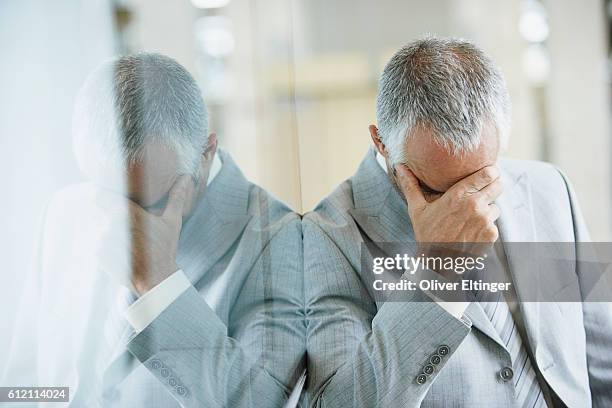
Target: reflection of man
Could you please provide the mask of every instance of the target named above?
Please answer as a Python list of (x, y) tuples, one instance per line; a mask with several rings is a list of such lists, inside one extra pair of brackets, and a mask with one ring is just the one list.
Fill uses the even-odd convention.
[(301, 227), (298, 216), (257, 186), (247, 181), (228, 154), (218, 149), (215, 135), (208, 136), (206, 109), (198, 87), (191, 75), (174, 60), (157, 54), (139, 54), (107, 62), (90, 76), (80, 92), (74, 119), (75, 147), (80, 166), (94, 182), (70, 187), (59, 193), (50, 205), (42, 243), (40, 268), (29, 290), (31, 306), (22, 315), (5, 383), (9, 384), (71, 386), (72, 406), (168, 407), (173, 406), (281, 406), (300, 371), (303, 343)]
[(515, 309), (511, 302), (436, 302), (422, 292), (413, 292), (413, 301), (377, 303), (366, 283), (360, 264), (360, 242), (503, 242), (495, 245), (499, 260), (507, 259), (508, 265), (518, 264), (506, 248), (507, 242), (574, 242), (588, 239), (575, 198), (561, 172), (548, 164), (522, 161), (498, 160), (498, 152), (506, 134), (509, 112), (508, 95), (500, 73), (482, 52), (466, 41), (430, 39), (415, 42), (399, 50), (388, 63), (381, 78), (377, 104), (378, 127), (369, 127), (375, 147), (369, 151), (355, 174), (303, 218), (307, 321), (308, 393), (313, 405), (331, 407), (358, 406), (525, 406), (612, 406), (612, 310), (609, 303), (521, 303)]

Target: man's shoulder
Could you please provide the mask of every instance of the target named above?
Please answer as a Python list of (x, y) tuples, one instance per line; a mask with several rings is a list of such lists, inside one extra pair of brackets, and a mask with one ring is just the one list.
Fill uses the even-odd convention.
[(251, 224), (253, 228), (261, 229), (268, 228), (274, 229), (289, 228), (294, 228), (300, 225), (300, 216), (285, 203), (276, 197), (271, 193), (265, 189), (253, 183), (250, 183), (249, 200), (248, 208), (247, 212), (251, 219)]
[(527, 173), (538, 172), (554, 172), (558, 171), (556, 167), (552, 164), (547, 162), (536, 160), (515, 159), (515, 158), (502, 157), (499, 162), (501, 167), (505, 170), (512, 173), (522, 173), (529, 172)]
[(222, 161), (222, 171), (219, 177), (221, 181), (221, 186), (217, 186), (218, 181), (214, 181), (211, 185), (215, 204), (219, 211), (225, 211), (224, 204), (229, 202), (241, 212), (245, 211), (244, 215), (249, 217), (251, 226), (261, 229), (274, 225), (299, 222), (299, 216), (285, 203), (276, 197), (269, 191), (248, 179), (242, 172), (229, 153), (220, 148), (218, 151)]
[(507, 176), (504, 180), (504, 194), (514, 194), (514, 200), (521, 201), (528, 200), (536, 218), (542, 220), (552, 221), (554, 216), (558, 226), (567, 220), (572, 220), (572, 199), (570, 182), (560, 169), (552, 164), (544, 162), (531, 160), (523, 160), (505, 159), (499, 163), (502, 171), (502, 177)]
[(556, 166), (548, 162), (533, 160), (527, 160), (506, 158), (502, 158), (499, 163), (502, 173), (508, 175), (512, 179), (517, 181), (524, 177), (528, 179), (531, 185), (534, 185), (542, 189), (552, 188), (565, 187), (566, 180), (561, 170)]
[(351, 220), (350, 211), (355, 208), (352, 185), (351, 179), (347, 179), (341, 183), (328, 195), (324, 198), (315, 206), (313, 210), (304, 215), (304, 223), (313, 223), (321, 225), (334, 226), (346, 225), (347, 222)]

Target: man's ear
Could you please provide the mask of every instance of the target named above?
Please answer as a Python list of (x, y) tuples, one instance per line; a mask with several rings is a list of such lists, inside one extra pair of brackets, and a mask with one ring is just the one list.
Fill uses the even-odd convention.
[(371, 125), (369, 126), (369, 130), (371, 137), (371, 138), (378, 152), (386, 158), (388, 158), (388, 154), (387, 154), (385, 145), (384, 144), (381, 140), (379, 136), (377, 127), (375, 125)]
[(209, 136), (207, 145), (205, 150), (203, 154), (205, 160), (212, 160), (213, 157), (216, 152), (217, 148), (217, 138), (215, 133), (211, 133)]
[(213, 160), (215, 154), (217, 149), (217, 138), (215, 133), (211, 133), (209, 136), (207, 145), (205, 151), (202, 153), (201, 158), (199, 170), (199, 178), (200, 182), (197, 188), (198, 192), (198, 195), (202, 193), (206, 186)]

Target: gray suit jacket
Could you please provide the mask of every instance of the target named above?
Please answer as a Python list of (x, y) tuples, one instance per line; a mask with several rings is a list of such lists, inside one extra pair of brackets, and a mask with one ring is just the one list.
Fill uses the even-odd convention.
[[(365, 241), (380, 242), (414, 242), (414, 237), (405, 202), (375, 160), (374, 150), (370, 149), (355, 175), (343, 183), (303, 219), (308, 368), (307, 398), (313, 406), (327, 407), (514, 406), (513, 386), (498, 379), (498, 372), (502, 367), (511, 365), (510, 356), (481, 307), (475, 302), (469, 306), (462, 320), (458, 320), (418, 291), (411, 294), (413, 301), (376, 303), (367, 287), (360, 267), (360, 243)], [(612, 309), (610, 303), (566, 303), (522, 302), (520, 307), (529, 343), (539, 369), (550, 387), (568, 407), (612, 407)], [(562, 174), (552, 166), (537, 162), (503, 160), (501, 166), (506, 190), (497, 202), (502, 214), (498, 224), (502, 242), (573, 242), (587, 240), (585, 227), (573, 194)], [(435, 373), (421, 386), (414, 380), (433, 353), (439, 352), (442, 345), (448, 348)], [(528, 267), (506, 247), (510, 271)], [(575, 270), (575, 279), (580, 283), (581, 271)]]
[(95, 253), (74, 254), (75, 243), (86, 239), (90, 229), (77, 214), (91, 188), (80, 186), (60, 193), (49, 208), (52, 228), (46, 223), (42, 247), (43, 258), (29, 291), (29, 314), (22, 315), (23, 321), (42, 322), (17, 330), (11, 365), (6, 372), (7, 384), (71, 385), (71, 406), (138, 407), (271, 407), (283, 404), (303, 369), (305, 327), (303, 310), (302, 241), (300, 217), (261, 188), (247, 181), (228, 154), (221, 151), (222, 168), (181, 230), (177, 262), (193, 284), (140, 333), (135, 334), (112, 305), (121, 288), (95, 266)]

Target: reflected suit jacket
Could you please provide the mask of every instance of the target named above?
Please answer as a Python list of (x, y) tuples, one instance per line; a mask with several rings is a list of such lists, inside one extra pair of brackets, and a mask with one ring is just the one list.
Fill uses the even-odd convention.
[(192, 284), (141, 332), (135, 333), (123, 318), (115, 300), (125, 291), (103, 272), (96, 270), (94, 247), (77, 244), (97, 220), (78, 219), (79, 207), (94, 194), (90, 185), (71, 187), (58, 194), (49, 207), (41, 249), (41, 261), (24, 303), (36, 304), (19, 319), (39, 322), (37, 326), (23, 324), (17, 328), (9, 366), (5, 373), (5, 383), (71, 386), (71, 406), (138, 407), (281, 407), (303, 369), (304, 335), (301, 222), (299, 216), (258, 186), (247, 181), (228, 154), (220, 150), (221, 169), (198, 203), (195, 211), (183, 226), (180, 237), (177, 262)]
[[(510, 364), (510, 356), (479, 303), (470, 303), (461, 321), (416, 290), (412, 301), (378, 303), (372, 296), (361, 271), (360, 250), (362, 242), (415, 242), (406, 204), (376, 160), (374, 150), (370, 149), (355, 175), (340, 185), (303, 219), (308, 368), (307, 399), (313, 407), (470, 407), (515, 406), (513, 384), (499, 380), (499, 369)], [(520, 307), (529, 346), (545, 382), (564, 404), (570, 407), (612, 407), (612, 308), (610, 303), (521, 302)], [(585, 226), (572, 191), (563, 175), (551, 165), (528, 161), (501, 160), (499, 164), (506, 189), (496, 203), (502, 212), (498, 224), (511, 272), (530, 267), (507, 247), (507, 242), (579, 242), (587, 239)], [(429, 358), (441, 345), (448, 348), (435, 372), (422, 385), (415, 381)], [(576, 284), (570, 287), (580, 290), (581, 274), (576, 269), (572, 274)], [(520, 282), (517, 282), (517, 297), (521, 298)]]

